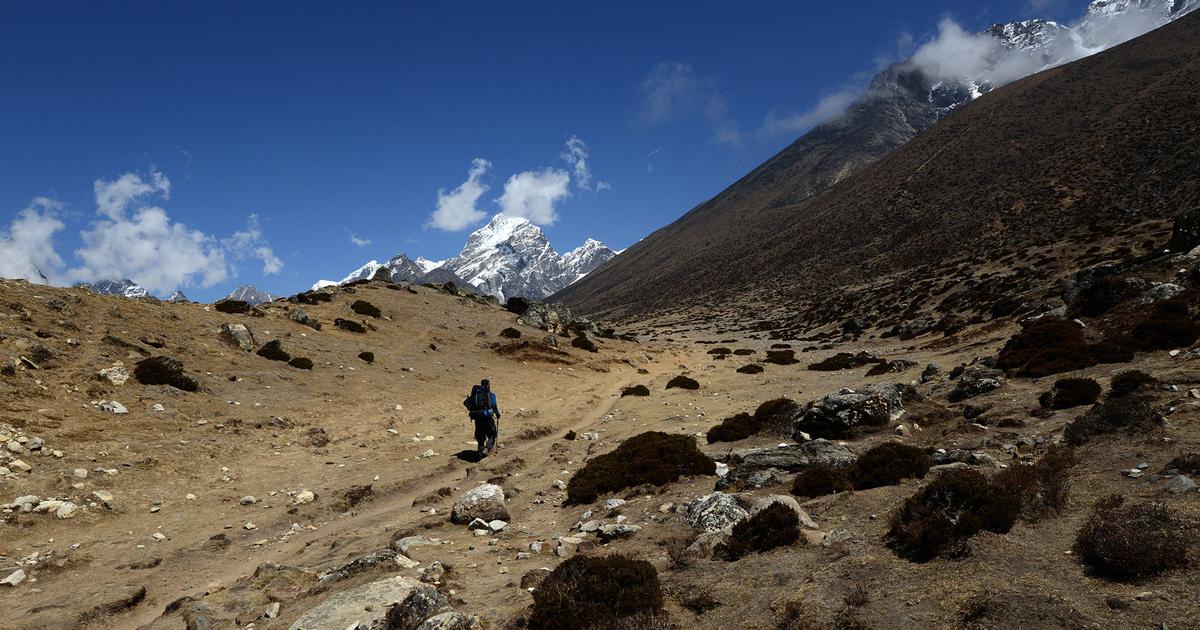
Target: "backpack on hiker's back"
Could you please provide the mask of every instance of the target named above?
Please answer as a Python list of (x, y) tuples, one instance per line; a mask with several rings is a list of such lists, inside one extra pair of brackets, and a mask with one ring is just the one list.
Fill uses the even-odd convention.
[(491, 409), (492, 407), (489, 390), (480, 385), (474, 385), (468, 399), (468, 404), (472, 417), (478, 415), (484, 417), (489, 417), (492, 413)]

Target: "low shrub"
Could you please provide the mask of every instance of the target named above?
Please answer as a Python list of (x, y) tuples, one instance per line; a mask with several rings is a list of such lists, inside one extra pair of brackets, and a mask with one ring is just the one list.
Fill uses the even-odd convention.
[(790, 426), (793, 415), (800, 409), (800, 405), (786, 396), (766, 401), (757, 407), (753, 415), (761, 424), (764, 430), (768, 429), (782, 431), (787, 428), (790, 434)]
[(1064, 430), (1064, 439), (1066, 443), (1075, 446), (1083, 444), (1098, 436), (1122, 432), (1129, 433), (1150, 432), (1161, 425), (1161, 417), (1147, 400), (1142, 398), (1115, 398), (1094, 406), (1081, 416), (1067, 425)]
[(252, 306), (247, 302), (239, 300), (226, 299), (217, 300), (213, 307), (215, 311), (231, 314), (245, 314), (251, 312)]
[(350, 332), (362, 334), (367, 332), (367, 329), (361, 323), (341, 318), (335, 318), (334, 322), (334, 326), (340, 329)]
[(1020, 498), (1012, 491), (988, 480), (983, 474), (970, 470), (951, 470), (942, 474), (908, 499), (891, 515), (889, 532), (885, 535), (885, 542), (897, 555), (916, 562), (924, 562), (942, 555), (961, 555), (965, 550), (966, 542), (977, 533), (984, 530), (999, 533), (1009, 532), (1021, 509)]
[(363, 361), (369, 364), (375, 362), (375, 356), (373, 352), (367, 351), (363, 351), (358, 354), (358, 358)]
[(755, 364), (750, 364), (737, 368), (736, 372), (744, 374), (758, 374), (764, 372), (764, 368), (762, 366)]
[(501, 337), (509, 339), (517, 339), (521, 338), (522, 334), (520, 330), (510, 327), (508, 327), (503, 329), (500, 333)]
[(1140, 350), (1168, 350), (1188, 346), (1200, 338), (1200, 326), (1193, 319), (1186, 304), (1182, 301), (1171, 300), (1158, 303), (1147, 316), (1133, 327), (1131, 336)]
[(650, 391), (647, 386), (639, 384), (633, 386), (627, 387), (622, 390), (621, 397), (632, 396), (650, 396)]
[(643, 484), (661, 486), (675, 481), (684, 475), (715, 475), (715, 464), (698, 449), (692, 437), (652, 431), (636, 435), (626, 440), (614, 450), (591, 459), (568, 482), (566, 504), (588, 503), (604, 494)]
[(1014, 463), (996, 475), (993, 480), (996, 484), (1014, 491), (1020, 499), (1020, 514), (1022, 519), (1028, 522), (1035, 522), (1045, 517), (1059, 514), (1068, 504), (1071, 486), (1069, 471), (1076, 463), (1075, 453), (1070, 448), (1056, 447), (1050, 450), (1037, 461), (1031, 464)]
[(1162, 472), (1167, 473), (1173, 470), (1178, 474), (1191, 475), (1195, 475), (1200, 474), (1200, 452), (1192, 452), (1179, 455), (1174, 458), (1163, 467)]
[(1052, 318), (1042, 318), (1031, 323), (1009, 339), (997, 356), (996, 367), (1006, 370), (1016, 370), (1020, 376), (1039, 377), (1091, 367), (1099, 363), (1114, 363), (1127, 362), (1133, 359), (1133, 346), (1125, 339), (1111, 339), (1089, 344), (1084, 337), (1080, 326), (1073, 322)]
[(774, 503), (753, 516), (734, 525), (731, 535), (727, 541), (718, 547), (715, 554), (726, 560), (735, 561), (751, 553), (767, 551), (774, 548), (794, 544), (800, 536), (798, 515), (793, 509), (782, 503)]
[(521, 297), (509, 297), (505, 303), (505, 307), (508, 311), (518, 315), (522, 315), (530, 308), (530, 302), (528, 299)]
[(282, 343), (278, 340), (273, 340), (268, 342), (256, 351), (256, 355), (275, 361), (287, 362), (291, 359), (291, 355), (283, 349)]
[(1102, 389), (1098, 382), (1090, 378), (1066, 378), (1057, 380), (1049, 391), (1045, 392), (1039, 399), (1042, 406), (1051, 409), (1065, 409), (1078, 406), (1093, 404), (1100, 396)]
[(759, 432), (763, 425), (753, 416), (746, 413), (740, 413), (723, 420), (720, 424), (710, 428), (706, 435), (707, 442), (711, 444), (717, 442), (732, 442), (745, 439)]
[(768, 350), (764, 362), (779, 365), (789, 365), (799, 363), (799, 360), (795, 358), (793, 350)]
[(845, 352), (841, 352), (816, 363), (810, 364), (807, 369), (815, 371), (837, 371), (841, 370), (852, 369), (870, 364), (879, 364), (886, 363), (885, 359), (874, 357), (862, 352), (855, 354)]
[(754, 349), (741, 348), (733, 350), (733, 354), (737, 356), (748, 356), (752, 355), (756, 353)]
[(175, 358), (163, 356), (154, 356), (142, 360), (137, 363), (133, 371), (133, 377), (140, 383), (148, 385), (167, 385), (183, 391), (194, 392), (199, 391), (200, 385), (197, 379), (185, 372), (182, 362)]
[(850, 490), (852, 489), (852, 484), (847, 466), (835, 466), (827, 464), (816, 464), (802, 470), (794, 479), (791, 491), (793, 495), (804, 497), (813, 498)]
[(649, 562), (620, 555), (601, 557), (576, 555), (559, 565), (547, 575), (533, 594), (534, 600), (528, 625), (529, 630), (582, 630), (601, 627), (611, 627), (627, 617), (658, 613), (663, 607), (663, 594), (656, 570)]
[(1109, 393), (1109, 398), (1124, 397), (1143, 389), (1155, 386), (1159, 382), (1154, 377), (1140, 370), (1127, 370), (1114, 375), (1110, 384)]
[(1136, 285), (1110, 277), (1105, 277), (1082, 289), (1068, 307), (1068, 315), (1073, 318), (1082, 316), (1089, 317), (1097, 317), (1105, 314), (1120, 304), (1131, 299), (1137, 295)]
[(357, 314), (367, 316), (374, 318), (380, 318), (382, 314), (381, 310), (371, 303), (364, 300), (356, 300), (351, 305), (351, 310)]
[(315, 364), (311, 359), (304, 357), (293, 357), (288, 363), (288, 365), (294, 368), (306, 370), (311, 370)]
[(706, 354), (713, 355), (726, 355), (731, 354), (732, 351), (728, 348), (722, 347), (719, 347), (708, 350)]
[(1187, 566), (1189, 542), (1183, 521), (1175, 511), (1162, 503), (1150, 502), (1125, 505), (1125, 498), (1119, 495), (1111, 495), (1097, 501), (1089, 517), (1077, 534), (1074, 551), (1091, 571), (1104, 578), (1119, 581), (1135, 581)]
[(857, 458), (849, 474), (855, 489), (861, 490), (897, 484), (904, 478), (923, 478), (932, 465), (931, 459), (922, 449), (898, 442), (885, 442), (870, 449)]
[(665, 388), (666, 389), (678, 388), (690, 390), (695, 390), (699, 389), (700, 385), (697, 381), (684, 375), (679, 375), (672, 378), (667, 384)]

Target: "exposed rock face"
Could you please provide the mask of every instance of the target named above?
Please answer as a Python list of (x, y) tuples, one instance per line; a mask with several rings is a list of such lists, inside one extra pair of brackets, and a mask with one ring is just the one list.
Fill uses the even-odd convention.
[(573, 319), (571, 311), (566, 305), (559, 303), (530, 302), (519, 319), (519, 323), (544, 330), (554, 334), (566, 334)]
[(803, 441), (802, 433), (821, 438), (843, 438), (849, 436), (853, 430), (861, 428), (881, 428), (899, 419), (904, 413), (901, 397), (901, 387), (894, 384), (879, 383), (869, 385), (857, 390), (846, 388), (811, 403), (797, 414), (792, 423), (793, 439)]
[(335, 593), (318, 606), (304, 614), (289, 627), (290, 630), (316, 630), (343, 629), (365, 624), (369, 628), (381, 628), (389, 608), (395, 604), (402, 602), (412, 590), (421, 586), (419, 582), (404, 576), (395, 576)]
[(257, 305), (273, 301), (279, 297), (268, 292), (262, 291), (251, 285), (244, 285), (239, 287), (229, 294), (225, 299), (244, 302), (250, 305)]
[(853, 462), (856, 458), (845, 445), (823, 439), (814, 439), (800, 444), (735, 451), (730, 458), (736, 466), (736, 472), (773, 469), (788, 471), (797, 471), (816, 464), (841, 465)]
[(960, 402), (998, 389), (1002, 386), (1001, 376), (1003, 372), (999, 370), (976, 366), (967, 370), (961, 375), (955, 388), (947, 397), (950, 403)]
[(499, 486), (494, 484), (483, 484), (465, 493), (457, 500), (452, 509), (451, 522), (458, 524), (467, 524), (478, 518), (485, 521), (500, 520), (509, 521), (510, 517), (505, 504), (505, 497), (503, 489)]
[(101, 295), (112, 295), (131, 298), (144, 298), (149, 296), (149, 291), (145, 288), (128, 279), (123, 280), (103, 280), (90, 283), (80, 283), (75, 285), (76, 288), (82, 288)]
[(748, 517), (747, 511), (741, 508), (734, 496), (721, 492), (715, 492), (693, 502), (687, 506), (685, 520), (693, 528), (707, 532), (714, 532), (723, 530)]

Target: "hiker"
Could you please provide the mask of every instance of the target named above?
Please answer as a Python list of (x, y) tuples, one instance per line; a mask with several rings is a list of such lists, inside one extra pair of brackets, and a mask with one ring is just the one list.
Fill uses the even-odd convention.
[(483, 379), (479, 385), (475, 385), (464, 403), (469, 412), (469, 417), (475, 422), (475, 438), (478, 445), (477, 450), (480, 458), (485, 457), (495, 446), (498, 433), (498, 421), (500, 417), (496, 396), (490, 389), (490, 383), (488, 379)]

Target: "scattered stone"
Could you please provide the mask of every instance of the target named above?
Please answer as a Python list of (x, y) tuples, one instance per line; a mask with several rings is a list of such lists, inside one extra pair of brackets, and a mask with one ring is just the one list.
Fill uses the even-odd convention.
[(293, 500), (293, 505), (301, 505), (313, 502), (316, 498), (316, 496), (312, 491), (306, 490), (302, 490), (296, 494)]
[(119, 415), (127, 414), (128, 410), (125, 406), (118, 402), (114, 401), (100, 401), (97, 406), (102, 411), (108, 412)]
[(1182, 494), (1190, 492), (1196, 489), (1198, 485), (1189, 477), (1181, 474), (1170, 477), (1163, 485), (1163, 491), (1173, 494)]
[(927, 383), (933, 380), (939, 376), (941, 372), (941, 366), (936, 363), (929, 363), (922, 372), (920, 379), (922, 383)]
[(621, 538), (625, 538), (631, 536), (642, 528), (638, 526), (624, 523), (606, 524), (599, 527), (597, 531), (597, 535), (601, 540), (605, 542)]
[(966, 370), (960, 377), (954, 390), (948, 395), (947, 400), (952, 403), (960, 402), (999, 389), (1002, 385), (1002, 371), (981, 366), (976, 366)]
[(83, 468), (75, 468), (72, 473), (72, 477), (79, 479), (85, 479), (88, 477), (88, 473), (87, 469)]
[(116, 508), (114, 497), (111, 492), (104, 490), (96, 490), (91, 495), (100, 503), (111, 510), (115, 510)]
[(289, 313), (289, 317), (291, 320), (316, 330), (321, 330), (321, 323), (312, 317), (303, 309), (299, 307), (293, 307)]
[(129, 379), (130, 374), (127, 368), (119, 362), (111, 367), (99, 370), (99, 376), (108, 380), (113, 384), (119, 386), (123, 385)]
[(434, 616), (426, 620), (419, 625), (415, 630), (477, 630), (482, 627), (477, 619), (455, 611), (448, 611)]
[(268, 619), (273, 619), (278, 617), (280, 610), (281, 606), (280, 602), (276, 601), (269, 604), (264, 611), (263, 616)]
[(482, 484), (465, 493), (456, 501), (452, 509), (451, 522), (458, 524), (466, 524), (477, 518), (487, 521), (498, 520), (511, 520), (510, 515), (506, 507), (504, 491), (500, 486), (493, 484)]
[(0, 581), (0, 585), (16, 586), (22, 583), (25, 579), (26, 575), (23, 569), (18, 568)]
[(253, 505), (257, 503), (257, 499), (254, 496), (249, 495), (242, 497), (240, 501), (240, 505), (244, 506), (248, 506)]

